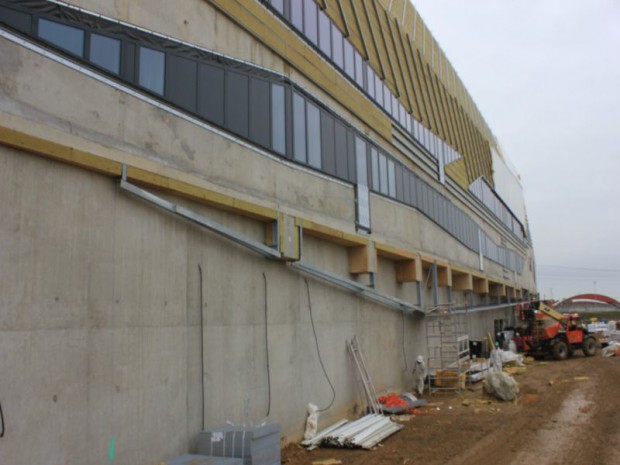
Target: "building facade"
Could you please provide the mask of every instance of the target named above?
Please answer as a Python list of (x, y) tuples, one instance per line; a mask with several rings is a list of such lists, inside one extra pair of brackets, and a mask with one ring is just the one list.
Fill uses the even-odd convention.
[(438, 308), (466, 312), (470, 337), (481, 337), (512, 317), (512, 304), (536, 292), (533, 251), (519, 179), (443, 52), (409, 1), (293, 0), (74, 1), (0, 0), (0, 369), (0, 392), (5, 434), (0, 440), (0, 463), (155, 463), (193, 449), (199, 430), (225, 423), (280, 422), (285, 443), (299, 439), (308, 401), (323, 407), (321, 425), (361, 411), (364, 404), (345, 343), (357, 334), (377, 390), (409, 388), (412, 359), (427, 352), (424, 315)]

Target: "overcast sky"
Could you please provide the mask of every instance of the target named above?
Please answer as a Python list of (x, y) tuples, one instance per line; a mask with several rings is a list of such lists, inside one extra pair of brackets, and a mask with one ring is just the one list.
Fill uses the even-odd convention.
[(412, 0), (414, 4), (458, 73), (508, 156), (521, 176), (537, 262), (539, 292), (548, 298), (568, 297), (575, 294), (595, 291), (620, 299), (620, 0)]

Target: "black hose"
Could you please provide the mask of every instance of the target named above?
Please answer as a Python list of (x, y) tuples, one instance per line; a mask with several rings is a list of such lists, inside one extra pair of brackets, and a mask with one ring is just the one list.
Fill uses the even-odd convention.
[(3, 413), (2, 408), (1, 402), (0, 404), (0, 419), (2, 426), (2, 428), (0, 434), (0, 438), (4, 437), (5, 433), (5, 425)]
[(266, 416), (269, 417), (270, 413), (271, 403), (271, 395), (270, 372), (269, 343), (268, 334), (268, 305), (267, 286), (267, 282), (266, 275), (263, 271), (264, 287), (264, 307), (265, 329), (266, 358), (267, 373), (268, 393), (268, 403), (267, 412)]
[(312, 307), (310, 295), (310, 290), (308, 281), (305, 277), (304, 279), (307, 289), (307, 293), (311, 324), (313, 332), (319, 361), (324, 374), (331, 389), (332, 393), (332, 399), (328, 406), (322, 409), (319, 409), (318, 412), (323, 412), (329, 409), (333, 404), (335, 400), (336, 396), (335, 390), (331, 381), (326, 371), (321, 355), (313, 317)]
[(204, 337), (203, 306), (203, 275), (201, 266), (198, 264), (199, 275), (200, 281), (200, 324), (201, 334), (200, 338), (201, 352), (201, 372), (202, 394), (201, 398), (202, 400), (202, 430), (205, 431), (205, 385), (204, 380), (205, 374), (204, 365)]

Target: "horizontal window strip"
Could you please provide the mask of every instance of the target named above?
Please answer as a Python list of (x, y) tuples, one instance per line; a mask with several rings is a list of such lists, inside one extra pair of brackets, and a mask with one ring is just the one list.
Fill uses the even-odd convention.
[[(96, 71), (225, 130), (279, 156), (347, 182), (364, 186), (376, 193), (417, 209), (472, 251), (480, 252), (479, 227), (475, 221), (412, 170), (365, 137), (332, 111), (285, 77), (231, 58), (176, 42), (118, 23), (53, 3), (30, 1), (26, 4), (8, 0), (0, 0), (0, 8), (13, 13), (0, 16), (0, 23), (17, 31)], [(515, 271), (524, 258), (510, 250), (499, 254), (500, 247), (486, 235), (483, 255)], [(364, 82), (368, 69), (361, 68), (353, 55), (353, 70), (357, 69)], [(423, 131), (413, 120), (412, 130)], [(320, 34), (320, 23), (315, 24)]]

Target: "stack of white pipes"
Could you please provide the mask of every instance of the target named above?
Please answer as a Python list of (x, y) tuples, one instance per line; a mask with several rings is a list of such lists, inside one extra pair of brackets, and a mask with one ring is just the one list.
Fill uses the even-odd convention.
[(403, 428), (403, 426), (393, 422), (387, 417), (377, 414), (369, 414), (355, 421), (341, 420), (318, 433), (314, 438), (302, 441), (302, 445), (306, 446), (310, 450), (315, 448), (322, 444), (334, 447), (348, 447), (353, 448), (360, 447), (364, 449), (371, 449), (386, 438)]

